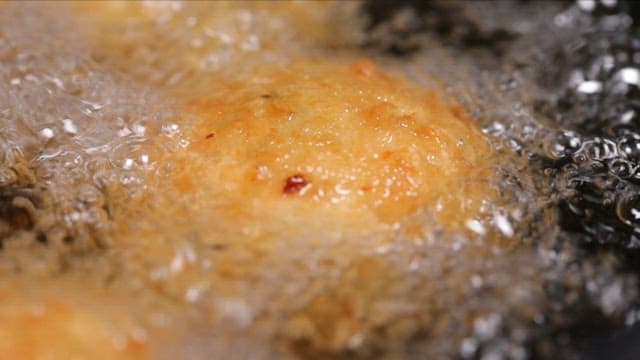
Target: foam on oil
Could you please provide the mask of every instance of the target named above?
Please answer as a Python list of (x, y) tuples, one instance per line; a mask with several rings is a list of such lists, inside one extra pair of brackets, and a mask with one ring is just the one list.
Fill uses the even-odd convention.
[[(0, 270), (7, 281), (36, 300), (56, 293), (57, 282), (73, 288), (65, 278), (82, 278), (81, 288), (64, 292), (71, 303), (85, 310), (87, 302), (82, 288), (111, 290), (126, 321), (114, 321), (114, 342), (131, 341), (142, 329), (152, 335), (144, 338), (155, 357), (202, 357), (233, 352), (240, 357), (271, 357), (318, 352), (341, 355), (410, 354), (421, 356), (503, 357), (524, 358), (556, 351), (565, 339), (549, 337), (556, 328), (574, 323), (590, 311), (610, 320), (622, 317), (635, 296), (634, 277), (616, 272), (618, 260), (612, 253), (587, 258), (579, 244), (558, 226), (556, 204), (582, 216), (590, 211), (598, 229), (605, 231), (609, 217), (597, 215), (604, 208), (632, 230), (636, 221), (634, 194), (611, 179), (633, 179), (636, 134), (631, 133), (579, 134), (582, 109), (600, 109), (589, 105), (595, 95), (625, 92), (638, 80), (632, 67), (609, 70), (612, 80), (601, 80), (599, 73), (573, 73), (567, 83), (553, 84), (550, 102), (558, 102), (564, 85), (579, 99), (555, 113), (566, 114), (559, 130), (533, 106), (544, 91), (536, 76), (542, 72), (534, 56), (522, 71), (478, 56), (473, 50), (446, 49), (436, 37), (420, 38), (425, 49), (408, 59), (397, 60), (359, 46), (368, 41), (355, 5), (297, 2), (292, 10), (279, 3), (143, 3), (61, 4), (0, 4), (0, 138), (1, 251)], [(119, 239), (113, 236), (114, 219), (130, 202), (139, 204), (153, 194), (147, 179), (170, 177), (176, 164), (159, 161), (159, 154), (183, 151), (191, 139), (184, 135), (197, 119), (175, 100), (177, 95), (243, 74), (255, 64), (284, 64), (308, 56), (346, 62), (364, 55), (428, 88), (447, 88), (482, 127), (494, 150), (503, 156), (494, 164), (498, 178), (490, 185), (503, 194), (500, 201), (483, 203), (483, 217), (464, 219), (464, 232), (444, 229), (428, 211), (414, 213), (383, 232), (343, 238), (335, 234), (314, 242), (282, 242), (288, 246), (261, 250), (272, 256), (225, 248), (225, 244), (198, 241), (196, 229), (178, 239), (160, 236), (128, 250), (118, 246)], [(507, 25), (522, 37), (509, 47), (514, 64), (521, 60), (523, 47), (535, 55), (558, 44), (544, 37), (556, 33), (579, 42), (581, 21), (590, 17), (573, 8), (561, 13), (553, 4), (532, 18)], [(249, 281), (226, 282), (223, 277), (212, 279), (212, 268), (227, 261)], [(414, 17), (405, 11), (392, 25), (401, 28)], [(630, 109), (613, 113), (628, 124), (634, 116)], [(489, 234), (500, 236), (509, 246), (495, 246)], [(145, 208), (128, 216), (144, 223)], [(513, 7), (513, 18), (523, 17), (521, 9)], [(342, 299), (345, 309), (336, 309), (334, 299)], [(187, 229), (190, 219), (174, 219)], [(375, 282), (365, 275), (369, 273), (381, 275)], [(496, 27), (488, 14), (486, 28)], [(24, 289), (41, 286), (42, 293)], [(541, 35), (532, 28), (547, 28)], [(329, 324), (329, 318), (346, 320)], [(548, 166), (534, 167), (538, 160)]]

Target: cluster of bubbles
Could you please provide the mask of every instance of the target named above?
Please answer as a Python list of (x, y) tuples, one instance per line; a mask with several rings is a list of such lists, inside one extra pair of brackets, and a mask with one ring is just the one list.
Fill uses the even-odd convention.
[[(372, 31), (368, 44), (407, 59), (422, 59), (436, 54), (434, 43), (444, 43), (448, 53), (454, 53), (459, 64), (469, 63), (470, 71), (458, 66), (449, 71), (439, 63), (435, 69), (483, 126), (486, 134), (499, 141), (494, 146), (507, 154), (518, 154), (530, 167), (505, 166), (505, 189), (520, 186), (525, 190), (520, 203), (531, 203), (533, 212), (548, 206), (558, 217), (545, 235), (539, 236), (524, 231), (536, 244), (538, 258), (545, 265), (530, 265), (542, 274), (546, 301), (545, 320), (527, 329), (525, 356), (558, 356), (557, 349), (568, 349), (567, 357), (584, 341), (570, 334), (576, 331), (591, 335), (611, 331), (621, 322), (630, 325), (636, 322), (631, 304), (637, 293), (633, 278), (638, 271), (636, 249), (640, 244), (640, 180), (640, 126), (638, 97), (640, 88), (640, 38), (630, 8), (633, 4), (610, 1), (590, 1), (538, 3), (503, 3), (501, 9), (483, 13), (474, 2), (425, 2), (401, 1), (391, 12), (388, 5), (372, 3)], [(521, 342), (517, 314), (502, 310), (500, 320), (501, 335), (486, 338), (473, 332), (459, 344), (462, 357), (519, 357), (505, 349)], [(524, 172), (533, 172), (533, 182), (525, 184)], [(633, 275), (620, 274), (621, 267)], [(540, 227), (546, 222), (537, 221), (535, 226)]]
[(49, 16), (36, 3), (22, 7), (5, 7), (0, 14), (4, 29), (13, 30), (0, 33), (0, 190), (2, 197), (0, 227), (15, 227), (15, 222), (21, 219), (23, 232), (0, 232), (0, 244), (9, 238), (22, 240), (11, 243), (28, 243), (37, 242), (84, 249), (102, 246), (109, 215), (107, 191), (110, 187), (117, 186), (130, 196), (139, 189), (145, 172), (153, 170), (156, 164), (147, 151), (151, 145), (148, 136), (154, 132), (165, 138), (164, 143), (169, 144), (179, 130), (170, 128), (172, 114), (161, 102), (141, 89), (135, 89), (126, 81), (94, 61), (91, 56), (90, 46), (59, 17)]
[[(627, 314), (617, 324), (633, 325), (637, 320), (633, 305), (635, 284), (626, 292), (612, 287), (616, 282), (615, 277), (595, 286), (587, 268), (611, 255), (615, 260), (614, 268), (633, 277), (639, 275), (638, 250), (640, 243), (640, 120), (639, 116), (640, 76), (640, 41), (634, 4), (614, 1), (576, 1), (547, 19), (543, 31), (534, 31), (513, 42), (506, 62), (497, 61), (512, 75), (503, 83), (508, 91), (521, 90), (516, 97), (525, 101), (529, 118), (516, 124), (497, 123), (510, 130), (500, 133), (512, 149), (529, 159), (533, 172), (539, 174), (540, 192), (547, 195), (544, 201), (556, 208), (560, 233), (554, 242), (573, 244), (577, 252), (573, 261), (580, 270), (571, 267), (561, 270), (572, 276), (584, 276), (583, 291), (574, 289), (559, 298), (553, 287), (559, 283), (551, 280), (547, 289), (550, 299), (561, 299), (568, 294), (585, 294), (583, 300), (571, 306), (572, 310), (583, 309), (583, 314), (574, 317), (574, 324), (586, 334), (608, 336), (617, 328), (601, 320), (590, 322), (597, 313), (584, 307), (593, 298), (592, 289), (599, 288), (602, 292), (597, 302), (601, 314), (608, 314), (612, 304), (623, 298), (630, 302), (620, 308)], [(496, 126), (488, 126), (488, 133), (494, 132)], [(580, 343), (579, 339), (573, 338), (570, 343)], [(541, 257), (549, 259), (548, 254), (542, 253)]]
[(571, 29), (577, 35), (552, 49), (551, 56), (545, 63), (541, 86), (549, 91), (538, 103), (539, 111), (560, 128), (548, 134), (544, 142), (543, 163), (547, 175), (554, 179), (555, 189), (560, 195), (563, 226), (572, 232), (581, 234), (586, 241), (629, 250), (640, 247), (640, 171), (640, 34), (625, 6), (614, 1), (578, 1), (575, 6), (558, 15), (554, 21), (561, 30)]

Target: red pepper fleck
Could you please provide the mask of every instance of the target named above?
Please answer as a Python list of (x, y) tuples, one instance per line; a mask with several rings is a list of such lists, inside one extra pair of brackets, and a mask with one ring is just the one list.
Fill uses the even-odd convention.
[(296, 174), (291, 176), (286, 179), (285, 184), (283, 188), (283, 193), (288, 194), (297, 193), (307, 185), (308, 183), (302, 174)]
[(206, 139), (210, 139), (214, 137), (215, 137), (215, 133), (208, 133), (210, 134), (206, 135)]

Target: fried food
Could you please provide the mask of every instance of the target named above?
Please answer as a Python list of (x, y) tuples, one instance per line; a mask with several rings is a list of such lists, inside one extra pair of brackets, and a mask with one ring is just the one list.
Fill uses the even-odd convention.
[(227, 1), (199, 2), (110, 1), (106, 2), (79, 2), (74, 5), (76, 15), (87, 19), (87, 31), (98, 44), (93, 55), (98, 61), (107, 63), (142, 80), (165, 86), (171, 86), (184, 80), (209, 74), (227, 74), (252, 65), (285, 61), (293, 56), (308, 56), (314, 54), (323, 54), (321, 50), (339, 48), (358, 40), (360, 33), (357, 26), (361, 21), (357, 14), (358, 2), (328, 1)]
[[(174, 269), (152, 282), (176, 298), (189, 291), (188, 284), (200, 284), (209, 295), (211, 323), (218, 327), (232, 319), (240, 328), (251, 328), (258, 319), (288, 347), (302, 351), (340, 352), (349, 349), (362, 338), (371, 339), (379, 327), (390, 327), (388, 337), (405, 339), (429, 324), (424, 318), (394, 319), (382, 300), (407, 285), (386, 258), (369, 255), (393, 241), (393, 233), (415, 213), (430, 213), (437, 219), (430, 231), (443, 228), (449, 231), (468, 232), (466, 221), (483, 216), (481, 204), (495, 201), (498, 196), (491, 184), (493, 176), (492, 150), (481, 132), (463, 110), (440, 93), (426, 91), (398, 76), (392, 76), (366, 59), (347, 65), (316, 61), (257, 68), (241, 78), (179, 91), (186, 111), (195, 118), (185, 125), (186, 148), (151, 156), (172, 167), (166, 173), (152, 173), (146, 181), (152, 192), (136, 200), (114, 205), (116, 249), (139, 248), (148, 261), (171, 262)], [(273, 272), (274, 279), (291, 270), (314, 276), (301, 257), (306, 253), (311, 258), (331, 259), (345, 268), (341, 277), (322, 276), (313, 280), (292, 278), (257, 284), (263, 273)], [(216, 250), (206, 271), (192, 269), (201, 254), (190, 249), (175, 262), (175, 248), (187, 241)], [(257, 310), (253, 303), (256, 289), (274, 300), (268, 300), (268, 309)], [(294, 290), (295, 298), (288, 299), (285, 292)], [(333, 266), (329, 263), (317, 265), (321, 268)]]
[[(380, 225), (390, 225), (425, 207), (437, 214), (438, 221), (449, 229), (462, 230), (466, 220), (479, 214), (480, 202), (496, 198), (489, 185), (492, 169), (492, 152), (486, 139), (461, 107), (432, 91), (425, 91), (399, 77), (390, 75), (367, 60), (359, 60), (348, 66), (317, 62), (259, 68), (237, 80), (197, 89), (197, 98), (188, 101), (188, 109), (196, 113), (197, 119), (186, 136), (190, 144), (185, 151), (163, 159), (175, 167), (169, 183), (153, 186), (168, 187), (162, 194), (188, 205), (187, 211), (212, 219), (223, 217), (232, 228), (256, 227), (250, 232), (263, 233), (275, 225), (279, 229), (297, 227), (319, 231), (328, 228), (373, 228)], [(192, 216), (176, 214), (172, 217)]]
[[(40, 282), (31, 280), (32, 288), (27, 287), (25, 282), (12, 282), (12, 288), (3, 286), (0, 296), (0, 359), (140, 359), (148, 356), (143, 329), (135, 326), (117, 311), (117, 301), (106, 292), (78, 291), (77, 284), (69, 286), (62, 286), (56, 289), (50, 288), (47, 282), (56, 282), (52, 279), (44, 279)], [(88, 299), (89, 294), (94, 296), (94, 300)]]

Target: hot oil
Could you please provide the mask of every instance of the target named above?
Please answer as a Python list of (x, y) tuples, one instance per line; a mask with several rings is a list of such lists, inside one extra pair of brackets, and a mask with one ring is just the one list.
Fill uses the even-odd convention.
[[(546, 111), (550, 106), (559, 110), (552, 117), (564, 130), (550, 139), (547, 146), (551, 149), (562, 149), (557, 155), (553, 150), (547, 155), (557, 168), (564, 167), (557, 175), (561, 178), (558, 183), (566, 187), (567, 197), (563, 219), (569, 227), (578, 227), (592, 241), (630, 250), (624, 251), (633, 257), (637, 246), (637, 223), (635, 197), (636, 190), (637, 146), (637, 122), (635, 106), (637, 95), (637, 34), (630, 17), (618, 7), (597, 7), (593, 9), (583, 6), (582, 13), (575, 10), (566, 12), (563, 16), (568, 23), (581, 21), (589, 24), (582, 29), (583, 33), (564, 46), (555, 48), (556, 69), (549, 74), (556, 81), (546, 80), (544, 86), (554, 87), (555, 91), (540, 104), (541, 111)], [(555, 77), (555, 71), (568, 74), (562, 77)], [(568, 49), (577, 54), (569, 57), (566, 53)], [(586, 220), (573, 224), (579, 216)], [(563, 24), (565, 28), (573, 24)]]
[[(525, 30), (545, 28), (558, 37), (575, 35), (574, 28), (564, 33), (553, 26), (554, 15), (562, 16), (562, 10), (552, 7), (531, 12), (525, 7), (511, 14), (518, 26), (503, 24), (496, 29), (478, 19), (473, 19), (473, 26), (488, 39), (479, 41), (472, 36), (452, 39), (446, 31), (435, 37), (428, 19), (439, 15), (437, 5), (425, 12), (417, 11), (411, 19), (423, 19), (427, 25), (413, 29), (423, 47), (402, 58), (404, 71), (416, 80), (426, 67), (431, 73), (438, 73), (455, 96), (463, 102), (492, 138), (495, 146), (508, 160), (497, 165), (504, 176), (499, 186), (510, 191), (518, 203), (512, 211), (522, 214), (533, 227), (520, 229), (519, 234), (534, 245), (537, 255), (529, 255), (534, 263), (513, 259), (517, 266), (541, 276), (523, 281), (542, 291), (536, 294), (543, 304), (533, 305), (543, 308), (544, 320), (525, 327), (528, 356), (551, 356), (551, 348), (579, 343), (570, 333), (603, 333), (612, 328), (601, 324), (610, 321), (632, 321), (633, 312), (626, 313), (636, 293), (633, 276), (618, 274), (619, 269), (629, 269), (625, 254), (611, 254), (608, 247), (592, 247), (576, 229), (565, 224), (565, 214), (556, 210), (571, 193), (558, 189), (564, 182), (555, 177), (562, 165), (554, 169), (548, 162), (549, 153), (568, 151), (574, 146), (579, 147), (572, 133), (560, 131), (564, 137), (561, 145), (551, 140), (559, 130), (554, 121), (539, 111), (540, 99), (549, 95), (550, 89), (541, 87), (540, 77), (552, 68), (547, 62), (540, 66), (540, 58), (548, 59), (545, 51), (549, 45), (549, 34)], [(460, 350), (485, 354), (506, 353), (513, 344), (508, 338), (522, 336), (518, 315), (513, 314), (500, 319), (501, 336), (481, 342), (476, 334), (460, 342)], [(396, 53), (394, 40), (379, 41), (377, 33), (375, 41)], [(464, 13), (476, 5), (459, 3), (457, 11)], [(492, 33), (508, 32), (513, 38), (505, 42), (502, 36), (491, 36)], [(399, 25), (393, 20), (391, 34), (411, 25)], [(448, 42), (445, 50), (435, 45), (444, 40)], [(573, 226), (581, 226), (585, 222), (576, 218)], [(598, 241), (598, 237), (591, 234), (587, 241)], [(426, 348), (437, 348), (432, 342)], [(457, 37), (462, 33), (451, 30)], [(406, 12), (399, 17), (406, 19)], [(612, 221), (610, 216), (603, 221)], [(497, 313), (509, 310), (502, 308)]]
[[(595, 127), (584, 133), (581, 123), (583, 107), (598, 117), (597, 86), (588, 79), (579, 83), (539, 83), (539, 74), (548, 74), (544, 49), (558, 45), (532, 28), (580, 41), (581, 21), (591, 18), (573, 8), (564, 13), (552, 4), (524, 22), (530, 13), (513, 5), (514, 23), (504, 27), (489, 20), (474, 24), (479, 32), (516, 34), (499, 38), (501, 52), (513, 63), (496, 62), (493, 46), (474, 48), (465, 36), (448, 40), (446, 31), (415, 40), (424, 49), (400, 60), (380, 53), (373, 45), (393, 43), (392, 33), (376, 29), (368, 39), (355, 6), (323, 3), (299, 5), (295, 13), (266, 3), (203, 5), (171, 2), (146, 4), (2, 4), (2, 98), (2, 209), (2, 267), (5, 294), (19, 293), (37, 304), (64, 292), (68, 303), (80, 314), (88, 314), (87, 330), (106, 323), (86, 301), (86, 294), (109, 290), (118, 320), (110, 323), (117, 350), (130, 351), (123, 344), (142, 344), (153, 357), (202, 357), (229, 353), (238, 357), (317, 356), (441, 356), (526, 358), (554, 354), (572, 340), (564, 329), (583, 324), (585, 317), (619, 321), (635, 296), (634, 277), (619, 273), (620, 258), (613, 252), (588, 256), (568, 222), (590, 239), (608, 241), (589, 228), (603, 229), (630, 244), (633, 239), (633, 192), (617, 188), (621, 182), (633, 187), (633, 134)], [(477, 216), (457, 220), (457, 227), (448, 227), (437, 217), (438, 203), (372, 227), (362, 212), (349, 223), (332, 211), (307, 216), (303, 232), (260, 204), (276, 195), (257, 194), (251, 205), (206, 197), (228, 184), (211, 181), (212, 172), (189, 174), (196, 180), (172, 182), (173, 176), (200, 159), (187, 154), (201, 142), (219, 141), (224, 132), (214, 129), (195, 136), (202, 120), (202, 104), (187, 98), (208, 89), (215, 95), (228, 93), (249, 71), (266, 63), (295, 68), (301, 58), (321, 64), (326, 56), (340, 69), (362, 56), (439, 94), (442, 102), (463, 103), (465, 116), (478, 123), (495, 157), (487, 156), (493, 176), (482, 178), (492, 195), (479, 202)], [(275, 182), (283, 196), (297, 196), (314, 179), (294, 168), (287, 176), (301, 186)], [(407, 9), (391, 22), (397, 28), (420, 32), (420, 14)], [(228, 226), (225, 220), (271, 218), (266, 228)], [(235, 106), (233, 94), (223, 103), (204, 103), (208, 113)], [(559, 105), (560, 97), (564, 85), (578, 100)], [(272, 75), (257, 70), (257, 88)], [(277, 92), (257, 100), (260, 104), (278, 101)], [(621, 78), (627, 89), (634, 73), (627, 69)], [(167, 183), (194, 191), (176, 195)], [(278, 192), (274, 206), (291, 209)], [(591, 213), (590, 223), (571, 216)], [(331, 217), (344, 228), (325, 226)], [(563, 27), (568, 16), (575, 16), (570, 28)], [(264, 212), (246, 215), (252, 205)], [(612, 80), (608, 86), (618, 89), (620, 80)], [(202, 180), (209, 188), (198, 188), (198, 175)]]
[[(626, 273), (637, 273), (636, 237), (633, 216), (636, 189), (633, 180), (636, 131), (634, 106), (635, 92), (635, 32), (627, 4), (584, 1), (563, 9), (537, 8), (538, 14), (528, 12), (526, 6), (510, 16), (519, 20), (516, 27), (507, 22), (496, 28), (483, 19), (470, 17), (475, 27), (486, 28), (485, 34), (494, 34), (491, 46), (475, 41), (476, 51), (462, 50), (459, 45), (450, 46), (451, 50), (463, 59), (464, 53), (473, 58), (472, 63), (494, 75), (481, 75), (470, 107), (478, 110), (478, 119), (485, 119), (486, 131), (504, 139), (507, 145), (529, 162), (535, 186), (541, 195), (536, 202), (541, 206), (557, 206), (561, 233), (551, 243), (548, 236), (543, 236), (541, 244), (546, 243), (554, 248), (563, 242), (574, 248), (574, 262), (583, 267), (610, 257), (615, 262), (613, 268)], [(584, 282), (573, 289), (575, 295), (586, 289), (582, 304), (592, 301), (606, 314), (614, 303), (622, 304), (619, 300), (632, 301), (636, 291), (631, 282), (625, 291), (614, 284), (621, 279), (614, 275), (595, 286), (586, 270), (565, 269), (557, 272), (554, 277), (563, 272), (573, 277), (580, 273)], [(605, 334), (612, 330), (584, 319), (571, 330)], [(625, 325), (632, 325), (635, 321), (634, 310), (625, 314)], [(504, 38), (495, 35), (501, 32), (508, 32), (514, 37), (505, 43)], [(462, 14), (475, 5), (459, 4)], [(470, 76), (467, 71), (449, 78)], [(599, 288), (602, 293), (594, 298), (593, 290)], [(489, 99), (484, 104), (476, 99)], [(624, 313), (627, 304), (619, 308)], [(554, 299), (553, 291), (547, 293)]]

